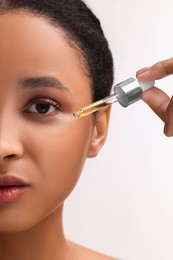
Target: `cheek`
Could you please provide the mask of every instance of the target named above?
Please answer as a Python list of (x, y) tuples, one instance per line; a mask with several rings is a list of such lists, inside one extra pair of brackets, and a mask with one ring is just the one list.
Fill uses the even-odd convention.
[(33, 126), (31, 127), (27, 125), (21, 136), (25, 154), (21, 159), (24, 166), (25, 164), (25, 170), (28, 174), (28, 179), (31, 185), (31, 188), (21, 200), (18, 204), (4, 211), (4, 216), (1, 211), (1, 217), (0, 230), (9, 231), (20, 231), (29, 229), (39, 223), (56, 210), (58, 210), (59, 207), (70, 193), (73, 189), (79, 178), (84, 162), (86, 158), (92, 134), (92, 123), (89, 117), (86, 119), (82, 119), (58, 129), (51, 126), (49, 127), (44, 126), (40, 127)]
[(38, 189), (41, 193), (43, 197), (46, 197), (46, 200), (50, 203), (61, 203), (67, 197), (74, 187), (78, 179), (87, 155), (90, 143), (92, 132), (92, 125), (90, 119), (83, 120), (79, 120), (67, 126), (68, 130), (64, 127), (59, 130), (55, 130), (51, 129), (51, 133), (43, 128), (39, 133), (39, 137), (34, 139), (33, 142), (32, 150), (31, 152), (39, 175), (40, 181), (39, 187)]

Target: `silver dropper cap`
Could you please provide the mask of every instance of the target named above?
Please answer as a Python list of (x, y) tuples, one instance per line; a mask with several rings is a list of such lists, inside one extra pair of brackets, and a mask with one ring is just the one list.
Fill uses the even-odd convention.
[(132, 104), (136, 102), (142, 98), (142, 95), (144, 91), (154, 86), (155, 82), (156, 81), (147, 82), (143, 82), (139, 81), (134, 78), (130, 78), (114, 86), (114, 93), (118, 95), (118, 101), (123, 107), (127, 107)]

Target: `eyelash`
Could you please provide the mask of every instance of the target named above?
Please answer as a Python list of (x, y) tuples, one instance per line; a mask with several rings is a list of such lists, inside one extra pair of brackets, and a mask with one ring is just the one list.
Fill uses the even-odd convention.
[[(46, 116), (51, 116), (56, 114), (60, 111), (62, 107), (61, 104), (58, 103), (53, 100), (46, 98), (39, 98), (32, 100), (27, 107), (28, 107), (26, 110), (25, 108), (25, 112), (38, 115), (40, 116), (40, 115), (45, 117)], [(27, 110), (32, 106), (34, 105), (38, 105), (38, 104), (44, 105), (48, 105), (52, 106), (57, 110), (48, 114), (47, 113), (31, 112)], [(49, 109), (50, 111), (50, 108)]]

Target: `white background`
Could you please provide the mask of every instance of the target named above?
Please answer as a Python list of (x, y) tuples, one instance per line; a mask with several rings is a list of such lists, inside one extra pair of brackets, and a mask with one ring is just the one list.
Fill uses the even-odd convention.
[[(82, 176), (76, 188), (66, 202), (64, 218), (65, 235), (71, 240), (106, 254), (128, 260), (173, 260), (173, 168), (172, 152), (173, 146), (173, 139), (165, 137), (163, 133), (163, 123), (141, 100), (128, 108), (123, 108), (118, 104), (113, 105), (109, 134), (105, 145), (97, 158), (87, 160)], [(86, 0), (100, 19), (113, 53), (115, 64), (115, 84), (135, 75), (136, 71), (142, 67), (154, 64), (156, 62), (173, 56), (173, 0), (167, 0), (93, 0)], [(173, 76), (156, 82), (157, 86), (163, 89), (171, 96), (173, 89)]]

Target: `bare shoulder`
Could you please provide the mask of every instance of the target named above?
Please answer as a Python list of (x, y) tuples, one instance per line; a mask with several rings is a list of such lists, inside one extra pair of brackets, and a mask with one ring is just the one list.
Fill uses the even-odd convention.
[[(73, 255), (75, 260), (121, 260), (113, 257), (107, 256), (101, 253), (99, 253), (95, 251), (70, 241), (68, 241), (70, 247), (72, 252), (71, 256)], [(73, 260), (72, 258), (71, 260)]]

